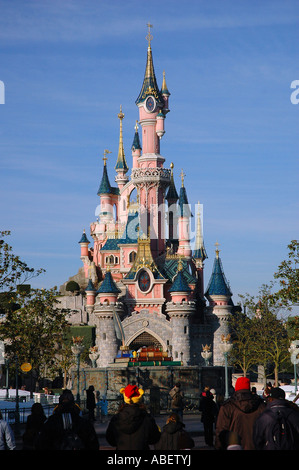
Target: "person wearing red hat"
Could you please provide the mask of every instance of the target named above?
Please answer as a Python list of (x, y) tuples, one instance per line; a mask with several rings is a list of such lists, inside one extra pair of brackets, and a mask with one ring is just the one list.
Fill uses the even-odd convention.
[(253, 441), (253, 426), (258, 416), (264, 411), (266, 404), (258, 395), (251, 393), (250, 386), (250, 380), (244, 376), (237, 379), (235, 386), (235, 390), (232, 396), (227, 400), (223, 404), (220, 408), (216, 425), (215, 448), (218, 449), (226, 449), (229, 441), (230, 434), (233, 433), (239, 437), (240, 445), (243, 450), (254, 450), (255, 448)]
[(112, 417), (107, 428), (106, 435), (107, 442), (118, 450), (149, 450), (151, 445), (155, 444), (159, 441), (161, 433), (153, 417), (147, 411), (145, 406), (142, 401), (144, 390), (134, 385), (129, 384), (125, 387), (121, 388), (119, 392), (123, 395), (124, 401), (117, 414)]

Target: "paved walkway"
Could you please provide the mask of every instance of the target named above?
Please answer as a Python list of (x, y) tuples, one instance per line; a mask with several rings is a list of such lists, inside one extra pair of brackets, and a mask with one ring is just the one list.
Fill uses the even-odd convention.
[[(195, 446), (193, 450), (214, 450), (214, 449), (206, 445), (204, 440), (203, 431), (203, 426), (200, 420), (200, 415), (195, 415), (184, 415), (183, 419), (185, 426), (185, 430), (190, 433), (195, 443)], [(109, 417), (105, 422), (101, 422), (98, 418), (94, 423), (94, 426), (99, 440), (100, 450), (115, 450), (107, 442), (105, 438), (106, 431), (109, 421)], [(17, 450), (22, 450), (22, 435), (24, 431), (24, 426), (20, 426), (20, 434), (15, 436), (16, 440)], [(165, 423), (168, 415), (160, 415), (155, 417), (157, 423), (161, 429)]]

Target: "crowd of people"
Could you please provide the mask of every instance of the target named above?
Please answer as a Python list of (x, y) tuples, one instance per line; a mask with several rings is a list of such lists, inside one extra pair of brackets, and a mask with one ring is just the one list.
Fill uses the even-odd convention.
[[(283, 388), (267, 385), (262, 396), (258, 395), (255, 388), (251, 388), (249, 378), (241, 377), (236, 380), (234, 392), (229, 399), (221, 401), (216, 400), (216, 391), (206, 386), (201, 394), (199, 407), (206, 445), (215, 450), (299, 450), (299, 406), (286, 399)], [(180, 383), (176, 383), (169, 393), (171, 401), (171, 412), (161, 430), (143, 402), (144, 390), (136, 385), (128, 385), (119, 391), (123, 396), (123, 403), (117, 413), (110, 419), (106, 431), (106, 441), (117, 450), (189, 450), (195, 448), (195, 442), (185, 427), (183, 412), (184, 408), (184, 393)], [(59, 403), (50, 417), (46, 418), (42, 405), (38, 403), (33, 404), (23, 437), (23, 450), (100, 450), (99, 443), (94, 426), (96, 401), (94, 395), (94, 387), (90, 386), (87, 392), (88, 419), (82, 416), (80, 408), (76, 403), (70, 390), (64, 390), (59, 399)], [(10, 426), (3, 418), (0, 411), (0, 450), (16, 450), (14, 434)]]

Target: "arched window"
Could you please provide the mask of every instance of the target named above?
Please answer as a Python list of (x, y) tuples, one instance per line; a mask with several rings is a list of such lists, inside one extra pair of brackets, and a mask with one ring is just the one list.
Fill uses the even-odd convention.
[(135, 251), (131, 251), (133, 252), (130, 252), (129, 257), (129, 263), (132, 263), (130, 264), (134, 263), (135, 260), (137, 255)]

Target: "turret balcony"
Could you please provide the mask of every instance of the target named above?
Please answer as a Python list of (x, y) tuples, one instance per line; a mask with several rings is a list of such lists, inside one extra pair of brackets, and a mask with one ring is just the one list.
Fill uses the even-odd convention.
[(160, 185), (170, 185), (171, 171), (170, 169), (156, 167), (154, 168), (140, 168), (132, 169), (131, 177), (133, 184), (137, 186), (142, 185), (148, 183)]

